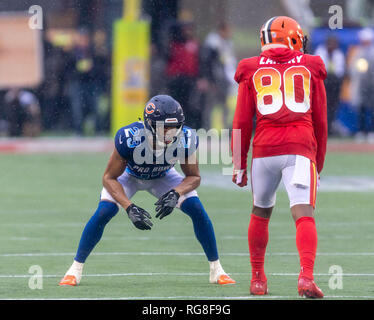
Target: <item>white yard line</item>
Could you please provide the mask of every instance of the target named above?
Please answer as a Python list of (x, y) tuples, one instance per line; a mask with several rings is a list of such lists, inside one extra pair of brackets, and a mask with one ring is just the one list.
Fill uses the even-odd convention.
[[(95, 252), (90, 255), (105, 256), (116, 256), (120, 255), (131, 256), (202, 256), (205, 254), (202, 252)], [(69, 252), (65, 253), (61, 252), (45, 252), (43, 253), (4, 253), (0, 254), (0, 257), (36, 257), (59, 256), (74, 256), (76, 252)], [(331, 253), (324, 252), (320, 252), (316, 254), (319, 256), (374, 256), (374, 252), (329, 252)], [(276, 252), (272, 253), (266, 253), (267, 256), (295, 256), (299, 254), (296, 252)], [(239, 252), (235, 253), (220, 253), (221, 256), (249, 256), (249, 253), (245, 252)]]
[[(185, 277), (192, 276), (190, 277), (203, 276), (209, 276), (209, 273), (204, 273), (194, 272), (196, 273), (186, 272), (173, 273), (163, 272), (146, 272), (142, 273), (118, 273), (96, 274), (84, 274), (83, 277), (124, 277), (151, 276), (166, 276), (178, 277), (180, 276)], [(343, 273), (342, 276), (353, 277), (374, 277), (374, 273)], [(33, 275), (29, 274), (20, 274), (16, 275), (0, 275), (0, 278), (29, 278)], [(291, 277), (298, 276), (300, 273), (267, 273), (267, 275), (272, 276), (280, 276)], [(48, 274), (50, 275), (43, 275), (42, 278), (58, 278), (63, 276), (63, 274), (55, 275)], [(249, 275), (251, 273), (242, 273), (228, 273), (233, 276)], [(314, 273), (315, 276), (330, 276), (333, 274), (323, 273)], [(335, 276), (338, 274), (334, 274)]]
[[(38, 228), (36, 227), (45, 228), (52, 228), (54, 227), (59, 229), (66, 227), (68, 228), (73, 227), (83, 227), (86, 225), (86, 221), (82, 222), (70, 222), (56, 223), (53, 225), (46, 223), (36, 223), (32, 222), (26, 223), (2, 223), (0, 227), (12, 228), (17, 227), (22, 228)], [(356, 227), (374, 225), (374, 221), (361, 221), (339, 222), (323, 222), (317, 221), (317, 227)], [(270, 224), (271, 227), (277, 227), (292, 226), (291, 220), (288, 222), (281, 222), (271, 221)], [(119, 227), (129, 225), (124, 223), (117, 223), (116, 221), (116, 226)], [(168, 222), (169, 225), (180, 225), (180, 222)]]
[[(193, 236), (154, 236), (150, 237), (142, 236), (103, 236), (101, 240), (115, 240), (138, 241), (150, 241), (161, 240), (170, 241), (168, 240), (177, 241), (193, 240), (197, 239)], [(328, 236), (318, 236), (319, 240), (339, 240), (368, 239), (374, 239), (374, 235), (361, 236), (359, 235), (346, 235), (342, 236), (336, 235), (332, 235)], [(44, 241), (50, 239), (47, 237), (29, 237), (15, 236), (11, 237), (5, 236), (0, 236), (0, 240), (7, 241)], [(247, 235), (241, 236), (220, 236), (220, 240), (240, 241), (247, 240)], [(286, 235), (282, 236), (272, 236), (271, 239), (274, 240), (295, 240), (295, 235), (291, 235), (287, 236)]]

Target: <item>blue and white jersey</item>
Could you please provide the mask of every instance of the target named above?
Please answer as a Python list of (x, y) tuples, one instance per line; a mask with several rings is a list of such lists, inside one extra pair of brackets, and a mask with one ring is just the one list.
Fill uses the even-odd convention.
[(184, 125), (182, 130), (175, 142), (163, 150), (155, 151), (151, 148), (150, 144), (147, 139), (143, 122), (135, 122), (118, 130), (115, 137), (115, 147), (118, 152), (127, 162), (126, 171), (133, 176), (140, 179), (149, 180), (162, 177), (179, 161), (182, 163), (198, 149), (198, 138), (196, 131)]

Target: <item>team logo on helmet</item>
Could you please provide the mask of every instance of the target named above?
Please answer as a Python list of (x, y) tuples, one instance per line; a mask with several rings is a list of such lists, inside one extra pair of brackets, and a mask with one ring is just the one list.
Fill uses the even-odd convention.
[(150, 103), (146, 106), (145, 111), (148, 114), (153, 114), (155, 112), (156, 108), (156, 106), (152, 103)]

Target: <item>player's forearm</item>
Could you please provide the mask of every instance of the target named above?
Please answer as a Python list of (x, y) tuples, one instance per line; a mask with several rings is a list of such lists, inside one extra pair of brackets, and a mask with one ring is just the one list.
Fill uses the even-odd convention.
[(235, 169), (247, 169), (247, 159), (250, 146), (251, 135), (252, 127), (248, 128), (248, 124), (245, 125), (243, 124), (234, 123), (233, 128), (231, 146), (232, 153), (233, 163)]
[(201, 181), (201, 177), (199, 176), (186, 176), (184, 180), (181, 182), (182, 183), (173, 189), (181, 195), (183, 195), (189, 192), (194, 190), (199, 187)]
[(316, 160), (317, 164), (316, 162), (317, 172), (320, 174), (324, 166), (325, 156), (325, 154), (321, 155), (317, 155)]
[(328, 134), (327, 129), (327, 121), (319, 120), (315, 122), (314, 129), (315, 134), (317, 143), (317, 148), (316, 161), (318, 173), (320, 173), (322, 170), (324, 163), (327, 146), (327, 138)]
[(103, 185), (107, 190), (112, 197), (126, 210), (128, 206), (132, 203), (128, 197), (126, 195), (120, 183), (115, 179), (108, 178), (104, 176), (103, 181)]
[(319, 174), (322, 170), (324, 165), (324, 161), (327, 147), (328, 127), (327, 116), (327, 110), (326, 93), (323, 81), (321, 80), (316, 83), (316, 94), (313, 98), (313, 121), (314, 131), (316, 139), (317, 145), (317, 153), (316, 158), (317, 170)]
[(249, 151), (252, 132), (253, 104), (249, 96), (248, 91), (248, 85), (246, 81), (239, 83), (239, 86), (237, 104), (233, 122), (233, 128), (231, 146), (234, 168), (237, 169), (246, 169), (247, 165), (247, 156)]
[(319, 173), (322, 171), (324, 164), (327, 146), (327, 134), (326, 132), (326, 137), (316, 137), (317, 145), (316, 161), (316, 165), (318, 173)]

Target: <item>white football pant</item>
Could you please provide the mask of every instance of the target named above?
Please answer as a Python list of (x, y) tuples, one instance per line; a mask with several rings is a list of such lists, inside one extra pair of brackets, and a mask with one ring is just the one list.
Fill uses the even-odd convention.
[(290, 207), (299, 204), (309, 204), (315, 207), (318, 174), (315, 165), (312, 161), (305, 157), (297, 155), (283, 155), (260, 158), (254, 158), (252, 161), (251, 176), (251, 183), (253, 198), (253, 202), (255, 206), (263, 208), (269, 208), (274, 206), (276, 202), (276, 194), (280, 181), (282, 180), (289, 198)]
[[(163, 177), (150, 180), (145, 180), (139, 179), (131, 175), (125, 171), (117, 180), (122, 186), (127, 197), (130, 199), (134, 196), (137, 191), (146, 191), (153, 195), (158, 199), (163, 195), (180, 184), (184, 178), (175, 168), (171, 168)], [(193, 190), (188, 193), (179, 197), (177, 208), (179, 208), (183, 201), (189, 198), (194, 196), (198, 196), (197, 191)], [(107, 200), (118, 204), (109, 193), (105, 188), (103, 188), (100, 196), (100, 200)]]

